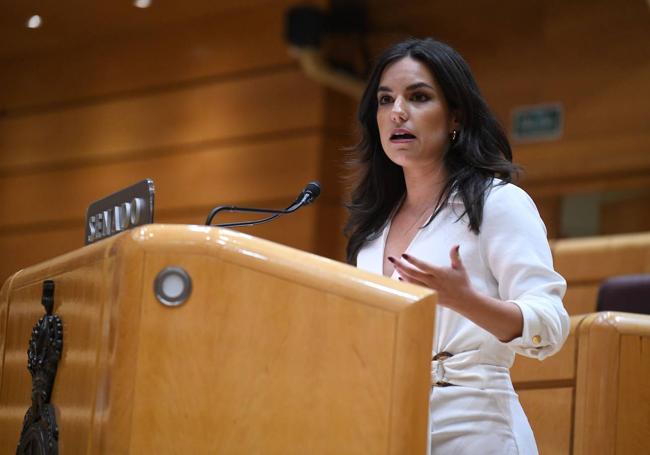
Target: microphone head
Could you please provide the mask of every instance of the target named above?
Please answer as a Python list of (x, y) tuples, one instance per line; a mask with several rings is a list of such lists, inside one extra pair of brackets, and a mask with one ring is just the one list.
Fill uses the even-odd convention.
[(302, 193), (306, 196), (305, 204), (311, 203), (318, 198), (321, 192), (321, 188), (319, 182), (315, 181), (311, 181), (313, 182), (308, 183)]
[(315, 181), (311, 181), (313, 182), (308, 183), (304, 191), (311, 194), (314, 198), (318, 197), (320, 195), (321, 189), (319, 182)]

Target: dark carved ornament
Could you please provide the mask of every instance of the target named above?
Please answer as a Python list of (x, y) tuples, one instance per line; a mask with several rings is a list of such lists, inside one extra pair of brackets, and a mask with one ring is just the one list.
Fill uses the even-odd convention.
[(45, 308), (46, 313), (33, 328), (28, 350), (28, 368), (32, 377), (32, 391), (31, 395), (32, 403), (25, 416), (19, 442), (16, 453), (20, 455), (45, 455), (58, 454), (58, 430), (54, 407), (50, 402), (51, 394), (63, 345), (63, 327), (61, 319), (56, 315), (52, 313), (54, 301), (54, 282), (49, 280), (43, 282), (42, 304)]

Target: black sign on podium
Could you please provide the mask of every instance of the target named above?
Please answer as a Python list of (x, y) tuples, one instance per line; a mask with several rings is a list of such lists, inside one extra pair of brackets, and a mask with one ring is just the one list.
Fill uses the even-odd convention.
[(154, 195), (155, 189), (153, 180), (148, 178), (114, 193), (104, 198), (91, 203), (87, 210), (86, 219), (85, 241), (86, 245), (111, 236), (140, 225), (153, 223), (154, 203)]

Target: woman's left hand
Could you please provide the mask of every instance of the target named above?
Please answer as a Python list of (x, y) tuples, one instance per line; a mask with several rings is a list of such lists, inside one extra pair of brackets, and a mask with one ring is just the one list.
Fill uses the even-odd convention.
[(442, 267), (434, 266), (404, 253), (401, 258), (389, 258), (396, 268), (401, 280), (421, 285), (437, 291), (438, 295), (438, 303), (447, 307), (461, 314), (479, 326), (496, 336), (500, 341), (507, 342), (523, 334), (523, 315), (518, 305), (510, 301), (504, 301), (475, 292), (471, 286), (468, 275), (459, 255), (459, 244), (450, 250), (451, 267)]
[(441, 267), (435, 266), (409, 255), (404, 254), (399, 258), (388, 257), (395, 267), (401, 280), (430, 288), (437, 291), (439, 304), (454, 309), (463, 304), (472, 300), (474, 291), (471, 287), (469, 277), (460, 257), (459, 251), (460, 245), (455, 245), (450, 252), (451, 267)]

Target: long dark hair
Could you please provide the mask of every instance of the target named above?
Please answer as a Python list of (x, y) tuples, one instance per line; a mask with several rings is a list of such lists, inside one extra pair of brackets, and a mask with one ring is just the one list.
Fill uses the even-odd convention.
[(388, 65), (407, 56), (424, 64), (431, 72), (441, 89), (449, 108), (456, 116), (461, 126), (457, 139), (450, 144), (443, 158), (448, 176), (432, 220), (447, 203), (451, 194), (457, 192), (464, 205), (464, 211), (459, 217), (468, 216), (470, 231), (479, 234), (482, 221), (485, 196), (491, 185), (493, 177), (497, 177), (506, 182), (510, 182), (519, 169), (512, 162), (512, 152), (505, 133), (483, 99), (467, 63), (456, 51), (444, 43), (429, 38), (425, 39), (410, 39), (391, 46), (379, 58), (371, 74), (359, 106), (357, 116), (360, 127), (360, 140), (353, 150), (351, 165), (354, 170), (354, 185), (348, 206), (349, 218), (344, 231), (349, 238), (347, 248), (347, 261), (354, 265), (358, 253), (365, 242), (377, 237), (387, 220), (400, 202), (405, 192), (405, 182), (402, 168), (391, 161), (385, 154), (381, 145), (377, 121), (377, 91), (381, 76)]

